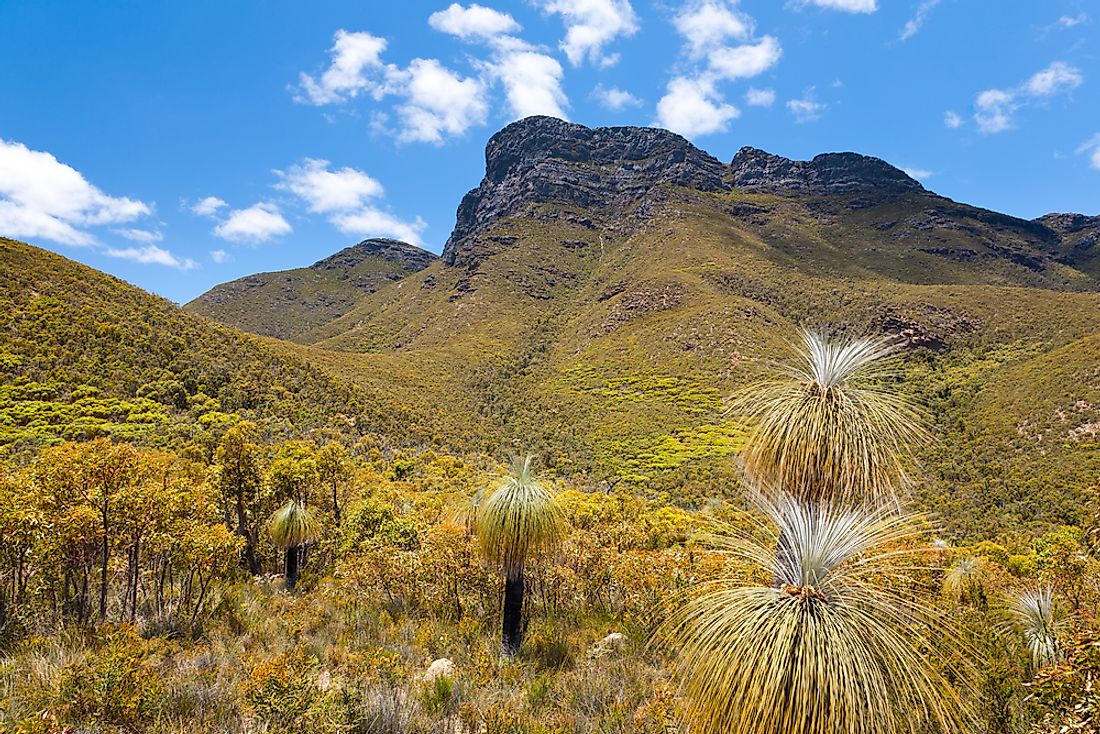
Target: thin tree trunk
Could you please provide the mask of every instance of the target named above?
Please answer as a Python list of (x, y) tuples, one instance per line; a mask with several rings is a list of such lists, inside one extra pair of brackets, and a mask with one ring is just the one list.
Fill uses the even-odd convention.
[(522, 641), (522, 614), (524, 591), (524, 576), (522, 569), (513, 577), (507, 576), (505, 580), (505, 593), (503, 609), (502, 640), (502, 654), (506, 656), (515, 655), (519, 651)]
[(108, 573), (109, 551), (109, 522), (108, 517), (109, 507), (108, 502), (104, 501), (101, 510), (101, 517), (103, 532), (101, 555), (99, 604), (100, 622), (106, 621), (107, 607), (107, 593)]
[(285, 587), (287, 591), (294, 592), (298, 578), (299, 562), (299, 546), (293, 546), (285, 550)]
[(338, 527), (341, 525), (341, 509), (338, 501), (337, 488), (337, 480), (333, 479), (331, 488), (332, 494), (332, 499), (334, 518), (335, 522)]

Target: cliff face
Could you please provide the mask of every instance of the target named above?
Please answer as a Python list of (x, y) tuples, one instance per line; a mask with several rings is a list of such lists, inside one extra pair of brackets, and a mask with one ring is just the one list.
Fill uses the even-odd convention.
[(541, 203), (558, 203), (595, 211), (612, 218), (627, 212), (659, 185), (668, 184), (709, 192), (734, 188), (785, 195), (826, 195), (874, 192), (888, 195), (925, 190), (919, 183), (882, 160), (853, 153), (822, 154), (809, 161), (794, 161), (750, 147), (742, 148), (728, 167), (675, 133), (655, 128), (629, 127), (588, 128), (551, 117), (530, 117), (510, 124), (491, 138), (486, 147), (486, 171), (482, 183), (463, 198), (457, 212), (456, 225), (442, 252), (447, 265), (467, 265), (478, 260), (485, 250), (474, 241), (478, 232), (497, 220), (524, 212), (528, 207)]
[(463, 198), (457, 212), (456, 225), (442, 252), (446, 264), (464, 264), (477, 255), (463, 247), (478, 230), (499, 219), (519, 214), (532, 204), (557, 203), (610, 213), (623, 212), (659, 184), (671, 184), (712, 192), (729, 187), (724, 180), (727, 167), (680, 136), (661, 129), (632, 127), (590, 128), (541, 115), (514, 122), (492, 137), (486, 147), (486, 172), (482, 183)]
[(730, 163), (730, 179), (735, 186), (743, 190), (785, 194), (828, 195), (872, 192), (892, 194), (924, 190), (921, 184), (900, 170), (879, 159), (854, 153), (830, 153), (818, 155), (810, 161), (795, 161), (751, 147), (742, 147)]

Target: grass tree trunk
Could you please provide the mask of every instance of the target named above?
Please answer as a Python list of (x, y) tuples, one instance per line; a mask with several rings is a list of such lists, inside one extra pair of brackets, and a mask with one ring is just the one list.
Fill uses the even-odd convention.
[(297, 583), (299, 570), (299, 546), (293, 546), (286, 549), (285, 554), (285, 588), (289, 591), (294, 591)]
[(523, 572), (521, 568), (514, 576), (508, 575), (505, 579), (505, 593), (503, 611), (502, 636), (502, 653), (507, 656), (515, 655), (519, 651), (522, 640), (522, 613), (524, 593), (524, 577)]

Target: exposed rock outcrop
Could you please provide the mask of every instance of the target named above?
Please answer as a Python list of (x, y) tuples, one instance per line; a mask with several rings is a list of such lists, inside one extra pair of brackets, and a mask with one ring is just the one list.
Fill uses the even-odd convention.
[(675, 133), (655, 128), (625, 127), (590, 128), (549, 117), (535, 116), (512, 123), (491, 138), (486, 147), (486, 174), (479, 187), (467, 193), (459, 206), (454, 230), (442, 252), (446, 263), (462, 265), (475, 253), (464, 251), (463, 244), (481, 228), (499, 219), (521, 213), (535, 203), (557, 203), (614, 213), (623, 211), (644, 197), (655, 186), (667, 183), (711, 192), (725, 188), (723, 164)]
[(778, 156), (753, 147), (742, 147), (734, 157), (730, 165), (730, 179), (735, 187), (747, 190), (784, 194), (830, 195), (869, 192), (890, 194), (924, 190), (921, 184), (900, 170), (877, 158), (853, 153), (829, 153), (817, 155), (810, 161), (797, 161)]
[(342, 250), (313, 264), (310, 268), (316, 270), (335, 270), (348, 272), (371, 257), (378, 257), (398, 265), (406, 272), (416, 272), (428, 266), (437, 259), (436, 255), (403, 241), (387, 238), (371, 238)]

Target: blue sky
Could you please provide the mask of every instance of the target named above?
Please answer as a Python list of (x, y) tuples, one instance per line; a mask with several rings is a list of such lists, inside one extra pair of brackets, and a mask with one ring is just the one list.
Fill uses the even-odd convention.
[(797, 159), (844, 149), (875, 155), (912, 172), (929, 188), (952, 198), (1028, 218), (1052, 211), (1100, 212), (1100, 3), (1067, 0), (1012, 2), (988, 0), (716, 0), (534, 0), (456, 4), (413, 0), (397, 3), (267, 0), (153, 2), (4, 0), (0, 6), (0, 232), (58, 252), (184, 303), (215, 284), (253, 272), (303, 266), (370, 235), (398, 235), (438, 252), (449, 234), (460, 197), (483, 176), (483, 144), (494, 131), (527, 113), (555, 114), (586, 125), (658, 125), (672, 128), (725, 162), (744, 144)]

